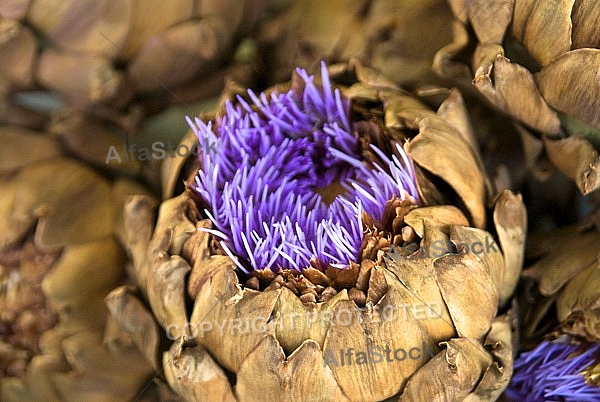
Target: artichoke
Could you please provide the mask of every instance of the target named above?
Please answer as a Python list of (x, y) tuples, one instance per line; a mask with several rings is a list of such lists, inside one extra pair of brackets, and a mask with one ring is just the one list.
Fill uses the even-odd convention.
[(536, 401), (555, 399), (570, 401), (591, 401), (600, 398), (600, 382), (598, 372), (600, 365), (600, 312), (598, 304), (600, 297), (600, 278), (598, 248), (597, 244), (600, 239), (595, 220), (588, 217), (581, 224), (562, 227), (549, 233), (531, 234), (526, 252), (533, 263), (524, 271), (519, 293), (521, 346), (525, 350), (515, 362), (515, 373), (506, 395), (516, 400), (526, 399)]
[[(40, 0), (36, 1), (7, 1), (0, 3), (0, 57), (3, 61), (0, 71), (0, 122), (40, 130), (61, 121), (78, 128), (60, 131), (65, 145), (70, 151), (104, 163), (109, 146), (96, 147), (98, 143), (112, 145), (128, 136), (139, 135), (146, 127), (146, 117), (157, 113), (174, 104), (196, 111), (193, 102), (219, 94), (224, 85), (224, 76), (232, 76), (243, 82), (252, 78), (255, 72), (251, 61), (235, 52), (241, 40), (251, 32), (266, 4), (263, 0), (244, 2), (200, 1), (186, 0), (170, 2), (129, 0), (69, 1)], [(94, 141), (94, 146), (86, 148), (85, 141)]]
[(152, 372), (153, 367), (107, 309), (104, 299), (112, 288), (125, 283), (126, 254), (117, 240), (116, 233), (122, 226), (122, 203), (128, 195), (149, 193), (130, 179), (110, 179), (73, 158), (65, 156), (63, 148), (49, 134), (12, 126), (2, 126), (0, 130), (0, 187), (0, 220), (2, 224), (0, 243), (0, 400), (5, 401), (128, 401), (135, 397)]
[[(597, 28), (599, 15), (596, 2), (585, 0), (547, 2), (543, 1), (507, 0), (490, 2), (480, 1), (448, 0), (458, 20), (454, 24), (454, 41), (439, 51), (435, 58), (434, 69), (440, 74), (461, 83), (462, 87), (477, 93), (497, 110), (512, 117), (514, 128), (524, 144), (527, 169), (535, 165), (538, 177), (547, 157), (555, 168), (574, 182), (581, 194), (588, 195), (600, 186), (598, 148), (600, 144), (599, 96), (597, 80), (597, 71), (600, 65), (600, 41)], [(469, 65), (463, 60), (471, 60)]]
[[(146, 356), (162, 351), (162, 368), (154, 380), (165, 381), (176, 394), (186, 401), (217, 400), (496, 400), (508, 383), (512, 372), (514, 310), (508, 307), (522, 267), (526, 217), (521, 197), (505, 190), (496, 191), (486, 177), (460, 92), (454, 90), (435, 112), (369, 68), (353, 63), (322, 67), (320, 79), (298, 68), (290, 83), (278, 85), (262, 93), (224, 93), (226, 100), (214, 116), (189, 122), (194, 130), (182, 141), (187, 145), (213, 138), (218, 146), (195, 159), (164, 165), (163, 186), (165, 197), (155, 222), (153, 200), (142, 196), (132, 197), (126, 205), (124, 240), (133, 259), (132, 273), (143, 297), (137, 300), (127, 288), (116, 289), (108, 298), (123, 301), (119, 306), (148, 304), (152, 312), (136, 316), (137, 326), (125, 307), (115, 313), (138, 345), (146, 345)], [(151, 327), (155, 319), (171, 346), (162, 350)]]

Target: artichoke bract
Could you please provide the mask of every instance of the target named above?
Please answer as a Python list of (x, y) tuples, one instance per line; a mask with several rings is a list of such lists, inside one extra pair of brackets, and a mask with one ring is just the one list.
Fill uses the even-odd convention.
[(148, 193), (143, 187), (128, 179), (110, 179), (73, 158), (65, 156), (60, 144), (47, 134), (13, 126), (2, 126), (0, 130), (0, 185), (2, 189), (0, 196), (0, 328), (0, 400), (5, 401), (127, 401), (133, 398), (152, 373), (152, 364), (140, 351), (107, 308), (104, 299), (111, 290), (125, 282), (126, 254), (114, 235), (122, 221), (122, 203), (127, 196)]
[[(598, 35), (598, 8), (596, 2), (589, 0), (562, 0), (553, 2), (520, 0), (497, 1), (493, 2), (479, 1), (447, 0), (457, 18), (454, 24), (454, 40), (437, 53), (433, 67), (439, 74), (456, 80), (480, 95), (497, 110), (511, 116), (525, 147), (535, 143), (540, 150), (545, 149), (547, 157), (557, 169), (573, 181), (582, 194), (586, 195), (600, 187), (598, 147), (600, 147), (599, 92), (597, 73), (600, 63), (600, 39)], [(532, 159), (543, 159), (539, 150)], [(471, 65), (465, 64), (463, 60), (471, 60)], [(468, 34), (471, 27), (474, 34)]]
[[(522, 267), (526, 226), (525, 209), (519, 195), (492, 189), (486, 178), (460, 93), (454, 90), (436, 112), (365, 66), (354, 63), (323, 66), (316, 77), (298, 68), (291, 81), (258, 93), (225, 94), (226, 101), (212, 119), (190, 120), (193, 130), (184, 141), (212, 139), (218, 146), (194, 160), (172, 165), (164, 175), (166, 190), (173, 189), (176, 176), (186, 177), (186, 191), (163, 201), (154, 222), (152, 201), (144, 197), (132, 197), (126, 206), (126, 238), (134, 262), (132, 272), (155, 318), (172, 342), (162, 358), (166, 383), (184, 400), (323, 400), (496, 400), (507, 385), (512, 371), (513, 318), (509, 304)], [(137, 330), (139, 345), (145, 334)]]
[(523, 276), (528, 282), (522, 293), (521, 307), (524, 312), (523, 340), (534, 340), (549, 325), (558, 326), (561, 332), (592, 342), (600, 342), (600, 324), (598, 302), (600, 296), (598, 264), (600, 259), (597, 246), (600, 239), (600, 234), (595, 226), (588, 220), (576, 225), (570, 225), (548, 233), (532, 235), (528, 248), (529, 258), (535, 258), (535, 262), (523, 271)]

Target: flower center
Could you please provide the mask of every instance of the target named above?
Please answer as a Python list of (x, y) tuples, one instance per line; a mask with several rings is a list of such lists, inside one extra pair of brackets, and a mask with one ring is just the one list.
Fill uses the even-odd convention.
[(195, 189), (207, 205), (206, 212), (217, 228), (209, 231), (219, 238), (224, 250), (242, 270), (271, 268), (275, 270), (330, 266), (341, 268), (358, 261), (364, 233), (362, 218), (365, 212), (375, 221), (381, 220), (386, 203), (393, 198), (418, 198), (412, 165), (400, 146), (395, 146), (400, 158), (394, 156), (391, 160), (374, 146), (373, 151), (381, 157), (382, 165), (370, 164), (362, 160), (360, 144), (350, 121), (350, 102), (331, 86), (326, 68), (323, 63), (320, 87), (304, 70), (296, 70), (302, 82), (286, 92), (256, 95), (249, 91), (253, 106), (239, 97), (237, 106), (227, 102), (224, 114), (216, 119), (214, 133), (211, 121), (207, 124), (198, 119), (193, 123), (188, 121), (200, 139), (218, 142), (218, 152), (202, 156)]
[(346, 189), (341, 182), (338, 180), (316, 189), (315, 192), (321, 196), (322, 202), (329, 206), (335, 199), (338, 195), (342, 195), (342, 196), (346, 193)]

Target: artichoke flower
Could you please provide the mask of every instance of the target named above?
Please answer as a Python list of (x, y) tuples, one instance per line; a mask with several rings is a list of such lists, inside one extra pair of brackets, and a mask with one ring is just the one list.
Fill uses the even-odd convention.
[[(588, 0), (564, 1), (528, 1), (522, 0), (480, 1), (448, 0), (456, 16), (453, 42), (439, 51), (434, 62), (434, 69), (443, 76), (454, 79), (483, 98), (497, 110), (513, 118), (514, 129), (528, 148), (525, 153), (531, 160), (527, 167), (540, 166), (547, 158), (557, 170), (568, 177), (584, 196), (600, 187), (598, 148), (600, 144), (600, 101), (597, 71), (600, 66), (600, 39), (597, 28), (599, 19), (597, 2)], [(468, 28), (472, 29), (473, 35), (468, 34)], [(470, 60), (470, 66), (463, 61)]]
[[(162, 178), (167, 199), (161, 205), (155, 223), (152, 200), (141, 196), (132, 197), (125, 207), (125, 239), (133, 259), (132, 273), (152, 313), (137, 320), (158, 322), (171, 343), (168, 351), (162, 348), (162, 368), (155, 381), (165, 380), (174, 392), (186, 401), (323, 400), (496, 400), (508, 383), (512, 370), (512, 310), (506, 311), (522, 267), (526, 211), (520, 197), (508, 191), (494, 192), (487, 182), (460, 93), (454, 90), (436, 112), (370, 69), (355, 63), (322, 67), (320, 78), (298, 68), (290, 81), (259, 93), (224, 94), (225, 102), (212, 118), (189, 120), (193, 130), (182, 143), (217, 143), (214, 149), (205, 148), (198, 158), (169, 165)], [(131, 327), (130, 332), (141, 346), (148, 332)], [(494, 205), (490, 215), (497, 238), (487, 231), (487, 205)], [(168, 199), (177, 189), (178, 176), (186, 179), (186, 190)], [(153, 342), (151, 354), (161, 349)]]
[(514, 400), (526, 400), (534, 402), (541, 402), (549, 400), (576, 401), (597, 401), (600, 397), (600, 343), (593, 344), (577, 342), (567, 336), (553, 341), (544, 341), (533, 350), (522, 354), (515, 362), (515, 372), (510, 386), (505, 395)]
[(139, 389), (148, 379), (153, 367), (107, 308), (104, 299), (111, 289), (125, 282), (126, 255), (115, 235), (122, 224), (122, 203), (126, 197), (135, 194), (147, 194), (143, 187), (128, 179), (109, 179), (73, 158), (67, 157), (59, 144), (47, 134), (13, 126), (2, 126), (0, 130), (0, 187), (0, 220), (2, 227), (0, 238), (0, 401), (128, 401), (135, 397)]

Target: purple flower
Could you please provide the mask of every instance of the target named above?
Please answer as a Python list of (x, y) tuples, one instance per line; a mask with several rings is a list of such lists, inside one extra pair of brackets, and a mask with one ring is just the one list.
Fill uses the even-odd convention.
[(600, 361), (600, 344), (572, 343), (558, 340), (553, 342), (544, 341), (531, 351), (522, 353), (515, 362), (513, 376), (510, 384), (504, 394), (514, 401), (570, 401), (585, 402), (600, 401), (600, 386), (587, 384), (581, 372)]
[[(366, 213), (377, 221), (381, 221), (386, 203), (394, 198), (409, 199), (416, 203), (418, 196), (412, 163), (398, 143), (395, 148), (397, 154), (389, 158), (376, 148), (371, 146), (381, 163), (373, 164), (362, 159), (361, 145), (350, 118), (350, 101), (342, 96), (339, 90), (332, 88), (326, 67), (322, 62), (320, 86), (304, 70), (296, 69), (304, 84), (286, 91), (256, 94), (249, 90), (252, 106), (238, 96), (236, 105), (228, 101), (222, 114), (214, 123), (187, 119), (200, 141), (216, 142), (218, 151), (201, 155), (201, 168), (196, 178), (195, 189), (207, 206), (206, 212), (216, 228), (209, 231), (219, 238), (222, 247), (244, 273), (251, 269), (302, 269), (310, 266), (323, 267), (330, 265), (341, 268), (358, 261), (364, 234), (362, 214)], [(335, 197), (329, 197), (333, 190)]]

